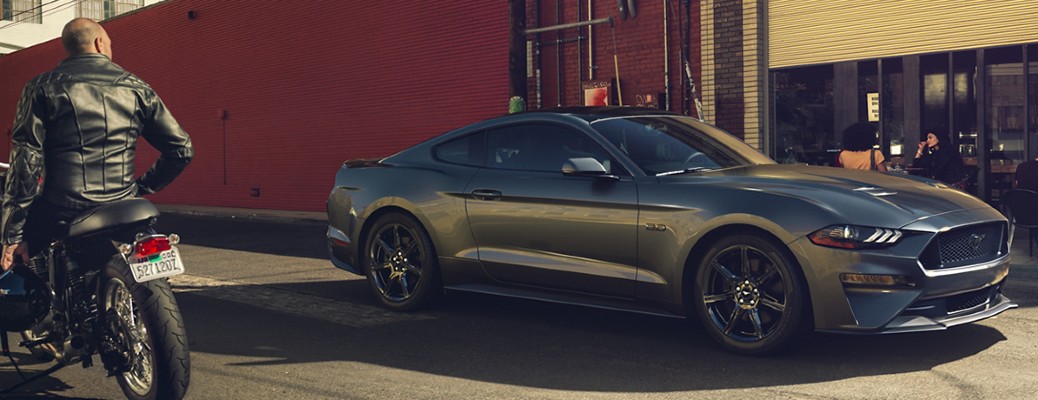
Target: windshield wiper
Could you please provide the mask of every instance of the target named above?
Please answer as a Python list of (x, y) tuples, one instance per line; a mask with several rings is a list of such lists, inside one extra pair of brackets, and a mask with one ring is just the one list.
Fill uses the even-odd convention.
[(697, 172), (708, 171), (712, 168), (702, 167), (691, 167), (680, 170), (671, 171), (663, 172), (655, 174), (655, 176), (665, 176), (681, 174)]

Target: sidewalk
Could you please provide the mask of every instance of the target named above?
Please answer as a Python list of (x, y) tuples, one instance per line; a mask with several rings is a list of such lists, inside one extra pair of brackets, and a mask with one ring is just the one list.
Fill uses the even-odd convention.
[[(186, 215), (193, 215), (237, 219), (251, 219), (273, 221), (315, 223), (327, 223), (327, 214), (323, 212), (294, 211), (217, 207), (174, 205), (166, 205), (158, 204), (157, 206), (161, 212)], [(1026, 229), (1018, 229), (1011, 249), (1012, 259), (1012, 276), (1038, 282), (1038, 245), (1035, 246), (1034, 256), (1028, 256), (1028, 234)]]
[(1034, 245), (1034, 256), (1029, 256), (1028, 242), (1029, 238), (1026, 229), (1018, 229), (1016, 233), (1016, 237), (1012, 244), (1011, 253), (1012, 257), (1011, 261), (1010, 278), (1011, 281), (1019, 281), (1038, 282), (1038, 245)]

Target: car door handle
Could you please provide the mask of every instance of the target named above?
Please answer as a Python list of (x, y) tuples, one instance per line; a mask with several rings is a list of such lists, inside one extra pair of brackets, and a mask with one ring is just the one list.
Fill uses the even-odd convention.
[(491, 201), (500, 199), (503, 193), (497, 190), (483, 189), (472, 190), (471, 194), (477, 199)]

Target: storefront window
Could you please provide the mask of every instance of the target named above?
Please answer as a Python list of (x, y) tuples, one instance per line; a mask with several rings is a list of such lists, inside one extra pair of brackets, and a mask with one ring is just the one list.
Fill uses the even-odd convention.
[(951, 133), (948, 127), (949, 116), (948, 97), (948, 54), (938, 54), (921, 57), (920, 71), (922, 75), (923, 105), (921, 112), (921, 124), (922, 132), (917, 133), (921, 138), (929, 132), (942, 133)]
[(904, 145), (905, 141), (904, 122), (904, 90), (903, 65), (900, 58), (884, 59), (881, 64), (883, 89), (881, 93), (881, 125), (880, 130), (883, 141), (883, 147), (891, 158), (904, 155), (905, 151)]
[(986, 100), (987, 112), (987, 128), (991, 138), (991, 159), (1002, 164), (1011, 164), (1024, 159), (1023, 129), (1024, 121), (1024, 81), (1022, 63), (1022, 47), (1015, 46), (1008, 48), (994, 49), (988, 53), (987, 72), (988, 96)]
[(986, 55), (987, 95), (984, 103), (987, 110), (985, 126), (989, 134), (990, 166), (991, 180), (989, 200), (997, 204), (1002, 193), (1011, 188), (1015, 166), (1023, 161), (1025, 152), (1024, 141), (1024, 102), (1026, 91), (1023, 74), (1022, 53), (1022, 45), (990, 50)]
[(878, 95), (879, 89), (878, 62), (875, 60), (858, 62), (858, 121), (865, 121), (875, 123), (879, 123), (877, 116), (869, 116), (869, 95)]
[[(977, 135), (976, 114), (976, 52), (972, 51), (953, 53), (953, 75), (952, 79), (953, 101), (953, 117), (952, 136), (958, 139), (958, 143), (964, 145), (975, 145), (975, 139)], [(964, 157), (974, 157), (976, 153), (975, 147), (967, 146), (962, 146), (961, 152)]]
[(1038, 45), (1032, 45), (1028, 47), (1029, 71), (1030, 78), (1028, 82), (1029, 127), (1028, 140), (1030, 148), (1030, 152), (1026, 155), (1026, 159), (1032, 159), (1038, 156)]
[(835, 148), (834, 134), (833, 93), (833, 65), (825, 65), (777, 71), (773, 75), (775, 104), (774, 114), (775, 122), (776, 154), (774, 158), (780, 162), (826, 165), (832, 163), (832, 155), (829, 150)]

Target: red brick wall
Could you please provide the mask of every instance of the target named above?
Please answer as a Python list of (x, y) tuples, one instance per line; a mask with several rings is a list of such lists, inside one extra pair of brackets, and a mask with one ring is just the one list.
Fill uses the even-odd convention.
[[(592, 20), (613, 16), (614, 23), (612, 28), (607, 24), (594, 25), (592, 32), (595, 80), (613, 80), (618, 65), (623, 105), (635, 105), (639, 95), (664, 93), (666, 75), (670, 77), (670, 110), (683, 111), (683, 102), (690, 105), (692, 116), (695, 109), (690, 97), (686, 103), (682, 97), (681, 85), (685, 81), (680, 54), (680, 41), (679, 27), (684, 29), (685, 13), (682, 0), (656, 1), (635, 1), (637, 16), (622, 19), (616, 1), (593, 1)], [(541, 106), (547, 108), (559, 105), (570, 106), (582, 104), (580, 82), (588, 79), (588, 28), (583, 26), (579, 31), (575, 28), (540, 34), (541, 50)], [(527, 28), (543, 27), (588, 20), (587, 0), (558, 0), (561, 17), (556, 17), (556, 1), (540, 0), (527, 0)], [(700, 24), (699, 1), (690, 1), (691, 10), (689, 43), (691, 68), (697, 87), (700, 83)], [(665, 74), (664, 40), (664, 6), (669, 3), (668, 18), (669, 74)], [(537, 84), (536, 77), (530, 77), (528, 84), (530, 109), (536, 107)], [(560, 60), (555, 42), (560, 39), (564, 40)], [(617, 64), (614, 67), (614, 33)], [(540, 6), (539, 21), (536, 12), (538, 1)], [(580, 44), (572, 40), (580, 35)], [(561, 80), (558, 73), (561, 61)]]
[[(345, 159), (386, 156), (430, 137), (477, 120), (507, 112), (508, 86), (508, 2), (439, 2), (432, 4), (398, 0), (376, 2), (233, 0), (174, 0), (103, 23), (113, 40), (114, 60), (152, 85), (192, 137), (197, 158), (178, 181), (151, 199), (159, 203), (322, 211), (337, 169)], [(0, 57), (0, 128), (6, 133), (0, 154), (9, 154), (11, 126), (18, 96), (25, 81), (58, 63), (64, 56), (57, 40)], [(142, 143), (137, 166), (139, 174), (153, 161), (157, 153)], [(188, 19), (188, 10), (194, 11), (196, 19)], [(259, 188), (259, 197), (252, 196), (254, 186)]]
[(714, 39), (715, 46), (714, 55), (716, 76), (715, 81), (716, 125), (741, 138), (745, 138), (745, 96), (743, 40), (743, 0), (719, 0), (714, 3)]

